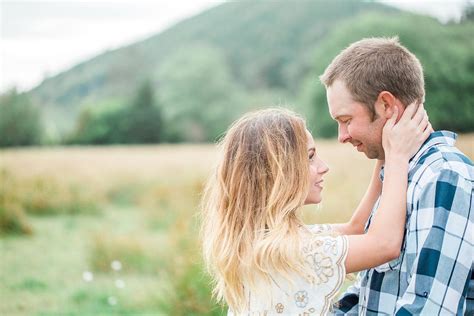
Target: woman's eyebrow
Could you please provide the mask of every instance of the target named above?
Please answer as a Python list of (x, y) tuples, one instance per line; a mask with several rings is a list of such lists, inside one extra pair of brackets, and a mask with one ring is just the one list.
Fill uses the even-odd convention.
[(315, 151), (315, 147), (312, 147), (308, 149), (308, 153), (310, 151)]

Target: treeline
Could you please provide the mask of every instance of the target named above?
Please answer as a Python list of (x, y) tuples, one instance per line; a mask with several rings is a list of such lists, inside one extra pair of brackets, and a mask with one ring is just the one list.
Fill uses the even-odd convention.
[(136, 95), (130, 100), (124, 104), (116, 104), (112, 103), (106, 104), (96, 107), (89, 107), (84, 109), (79, 116), (76, 126), (72, 133), (64, 141), (70, 144), (141, 144), (158, 143), (165, 140), (162, 112), (161, 104), (156, 100), (153, 87), (149, 81), (145, 81), (137, 88)]
[[(135, 144), (158, 143), (165, 140), (163, 133), (163, 122), (160, 105), (155, 99), (154, 90), (148, 80), (138, 87), (134, 98), (122, 104), (116, 103), (102, 104), (101, 106), (84, 108), (79, 116), (75, 128), (59, 143), (66, 144)], [(19, 93), (15, 90), (11, 90), (0, 98), (0, 147), (17, 146), (41, 145), (50, 143), (45, 133), (38, 105), (32, 103), (26, 93)]]

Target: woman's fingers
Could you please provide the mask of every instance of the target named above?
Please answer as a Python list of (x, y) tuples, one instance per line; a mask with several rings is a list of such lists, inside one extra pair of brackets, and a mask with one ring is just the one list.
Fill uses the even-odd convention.
[(428, 121), (428, 124), (426, 128), (424, 130), (422, 134), (422, 138), (424, 142), (429, 136), (431, 134), (433, 130), (430, 123)]
[(398, 117), (398, 109), (399, 108), (395, 107), (394, 108), (392, 115), (386, 122), (384, 127), (387, 128), (392, 128), (395, 124)]
[(415, 124), (419, 124), (426, 118), (427, 120), (428, 116), (426, 110), (424, 109), (424, 105), (422, 104), (421, 103), (417, 110), (414, 116), (413, 115), (413, 120)]
[(417, 105), (416, 101), (407, 106), (400, 120), (407, 121), (411, 120), (419, 108)]

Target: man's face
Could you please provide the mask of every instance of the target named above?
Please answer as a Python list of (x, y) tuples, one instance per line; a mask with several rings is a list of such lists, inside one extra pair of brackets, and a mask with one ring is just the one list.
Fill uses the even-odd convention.
[(369, 159), (384, 159), (384, 151), (382, 145), (382, 130), (386, 120), (383, 116), (376, 117), (372, 122), (372, 117), (367, 107), (361, 103), (354, 101), (351, 94), (347, 88), (344, 82), (340, 80), (336, 80), (332, 85), (327, 88), (327, 97), (330, 115), (338, 124), (338, 140), (342, 143), (351, 143), (360, 152), (364, 152)]

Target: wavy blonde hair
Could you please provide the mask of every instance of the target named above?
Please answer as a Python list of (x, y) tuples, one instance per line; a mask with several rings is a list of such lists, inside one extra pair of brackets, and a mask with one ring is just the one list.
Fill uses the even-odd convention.
[(308, 277), (312, 274), (305, 265), (300, 253), (301, 233), (303, 225), (297, 213), (307, 197), (309, 186), (309, 164), (307, 147), (308, 139), (305, 121), (295, 113), (282, 109), (268, 109), (246, 114), (233, 124), (219, 144), (221, 156), (213, 173), (206, 185), (202, 201), (202, 227), (201, 234), (204, 258), (213, 282), (213, 294), (219, 302), (226, 302), (233, 311), (238, 313), (243, 311), (248, 303), (244, 288), (251, 290), (258, 290), (269, 284), (271, 274), (276, 273), (291, 281), (290, 275), (294, 272)]

